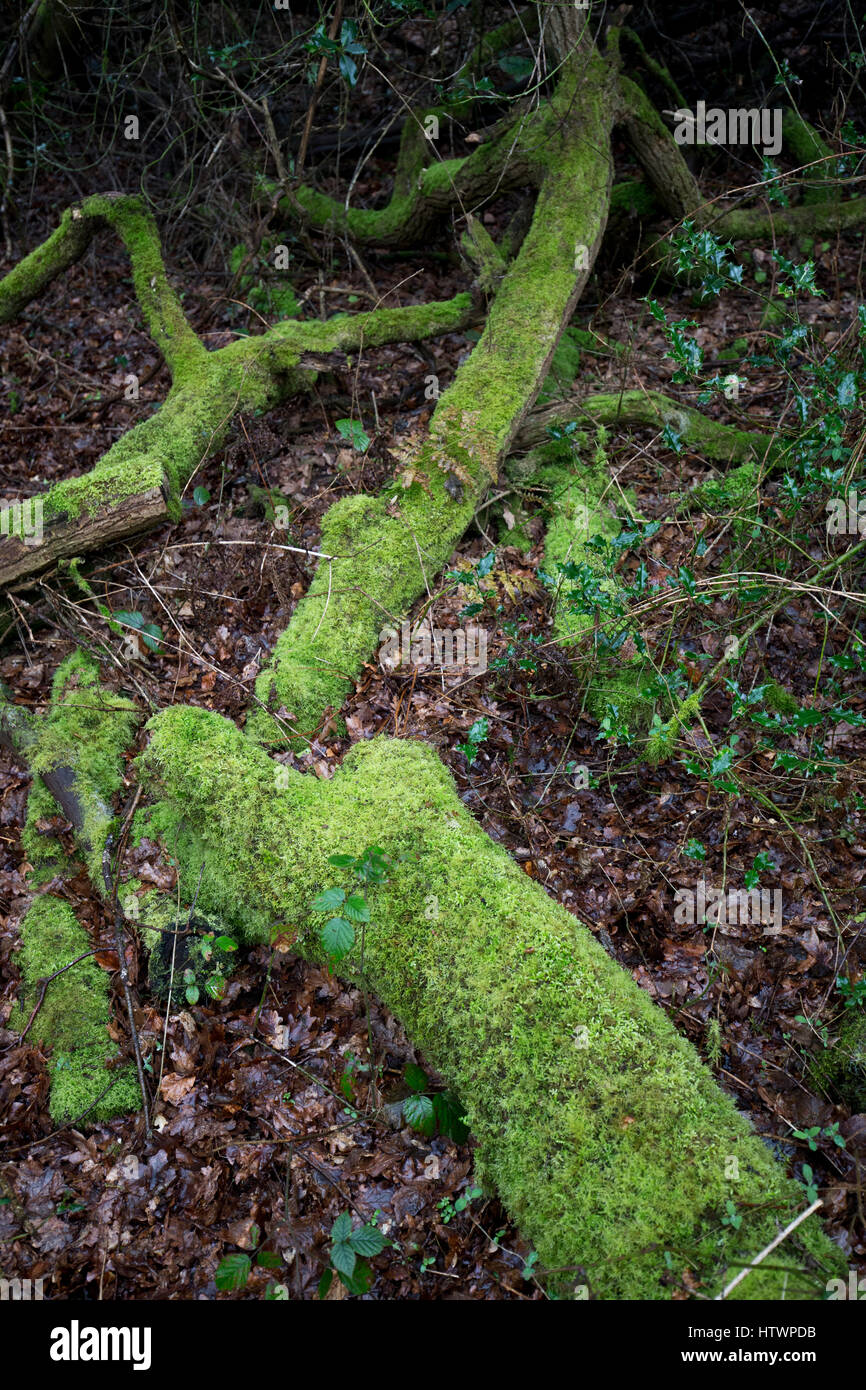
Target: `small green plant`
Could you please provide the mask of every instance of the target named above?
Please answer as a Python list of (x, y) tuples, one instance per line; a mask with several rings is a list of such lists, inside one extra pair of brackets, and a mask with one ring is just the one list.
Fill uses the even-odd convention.
[(472, 601), (461, 609), (458, 615), (462, 618), (471, 617), (481, 612), (488, 601), (496, 596), (496, 587), (487, 587), (480, 582), (490, 575), (496, 559), (496, 551), (493, 550), (467, 569), (459, 569), (446, 572), (445, 579), (456, 587), (461, 585), (473, 588), (478, 592), (480, 601)]
[(159, 654), (160, 650), (160, 644), (164, 636), (161, 626), (153, 623), (145, 624), (143, 615), (138, 611), (127, 611), (119, 610), (113, 614), (113, 621), (109, 624), (115, 632), (121, 632), (124, 627), (133, 629), (139, 633), (144, 644), (152, 651)]
[(774, 871), (776, 867), (769, 855), (761, 850), (754, 858), (752, 868), (746, 871), (744, 878), (744, 886), (750, 890), (760, 888), (760, 878), (763, 873)]
[(411, 1064), (404, 1070), (404, 1081), (413, 1093), (403, 1102), (403, 1117), (412, 1128), (428, 1137), (432, 1137), (437, 1131), (459, 1143), (465, 1142), (469, 1133), (458, 1098), (450, 1091), (438, 1092), (430, 1090), (428, 1079), (423, 1069), (415, 1064)]
[(366, 55), (367, 50), (363, 43), (358, 41), (358, 24), (352, 20), (345, 20), (341, 26), (339, 39), (332, 39), (327, 35), (324, 23), (320, 23), (305, 44), (306, 50), (314, 57), (337, 58), (340, 74), (351, 87), (356, 86), (358, 73), (356, 58)]
[(725, 1206), (725, 1214), (721, 1219), (723, 1225), (728, 1225), (734, 1230), (738, 1230), (742, 1224), (743, 1216), (738, 1212), (733, 1200), (727, 1199)]
[(343, 1211), (332, 1224), (329, 1251), (329, 1263), (320, 1280), (318, 1288), (318, 1298), (324, 1298), (330, 1288), (335, 1273), (351, 1294), (365, 1294), (372, 1285), (375, 1275), (368, 1261), (383, 1251), (389, 1242), (373, 1222), (369, 1222), (358, 1228), (353, 1228), (351, 1214)]
[(633, 735), (617, 704), (612, 702), (606, 702), (604, 714), (599, 723), (599, 732), (596, 737), (597, 741), (604, 740), (615, 746), (621, 743), (626, 746), (630, 745), (633, 740)]
[(839, 976), (836, 982), (836, 987), (843, 1000), (846, 1008), (851, 1008), (866, 1005), (866, 977), (856, 982), (851, 982), (848, 978)]
[(463, 752), (470, 766), (474, 763), (481, 745), (488, 738), (489, 730), (489, 720), (485, 717), (481, 717), (475, 721), (469, 730), (465, 742), (458, 742), (456, 746), (457, 750)]
[(811, 1166), (803, 1163), (801, 1183), (804, 1188), (806, 1200), (810, 1204), (815, 1202), (818, 1198), (818, 1189), (814, 1179), (814, 1174)]
[(813, 1126), (807, 1129), (792, 1129), (792, 1137), (807, 1143), (810, 1150), (818, 1151), (820, 1139), (833, 1143), (840, 1148), (846, 1148), (845, 1138), (839, 1132), (839, 1123), (835, 1122), (828, 1126)]
[[(246, 1287), (254, 1264), (260, 1268), (274, 1270), (282, 1268), (282, 1258), (279, 1254), (264, 1249), (260, 1228), (254, 1224), (249, 1229), (249, 1240), (253, 1248), (252, 1252), (238, 1251), (228, 1254), (220, 1261), (215, 1274), (215, 1285), (220, 1292), (232, 1292)], [(271, 1280), (267, 1285), (264, 1296), (267, 1301), (285, 1301), (288, 1297), (288, 1288)]]
[(197, 971), (191, 967), (184, 969), (182, 976), (185, 998), (190, 1005), (195, 1005), (200, 999), (200, 981), (209, 997), (220, 1001), (225, 995), (228, 978), (231, 972), (229, 966), (230, 957), (238, 950), (236, 941), (232, 937), (223, 934), (217, 937), (211, 932), (201, 936), (197, 954), (199, 959), (210, 973), (205, 974), (202, 980), (202, 970)]
[(348, 442), (357, 452), (364, 453), (369, 448), (371, 441), (370, 437), (359, 422), (349, 419), (341, 419), (334, 422), (339, 435)]
[(694, 861), (704, 861), (707, 856), (707, 851), (705, 845), (700, 841), (695, 838), (690, 838), (687, 842), (682, 852), (684, 857)]
[(454, 1217), (465, 1211), (473, 1201), (480, 1199), (483, 1195), (482, 1189), (477, 1186), (468, 1187), (462, 1196), (452, 1202), (450, 1198), (441, 1198), (437, 1204), (443, 1224), (449, 1224)]
[[(363, 893), (347, 893), (343, 887), (332, 886), (319, 893), (312, 903), (312, 911), (332, 914), (321, 929), (320, 936), (325, 950), (334, 961), (342, 960), (354, 948), (356, 924), (363, 926), (370, 921), (370, 910)], [(369, 847), (360, 856), (344, 855), (330, 856), (328, 862), (335, 867), (350, 870), (362, 885), (383, 883), (387, 877), (389, 860), (380, 847)]]
[(233, 247), (229, 256), (229, 268), (235, 276), (240, 272), (238, 282), (238, 294), (248, 307), (260, 314), (278, 320), (292, 319), (300, 317), (301, 305), (291, 284), (284, 276), (274, 276), (273, 267), (269, 259), (273, 248), (271, 241), (265, 238), (261, 243), (255, 256), (251, 256), (247, 247), (242, 243)]

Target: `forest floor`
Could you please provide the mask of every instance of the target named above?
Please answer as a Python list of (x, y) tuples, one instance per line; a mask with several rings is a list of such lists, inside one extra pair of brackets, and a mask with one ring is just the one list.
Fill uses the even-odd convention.
[[(855, 1268), (866, 1269), (866, 1121), (816, 1088), (805, 1062), (841, 1018), (839, 940), (815, 875), (841, 919), (863, 912), (866, 851), (841, 793), (815, 805), (795, 837), (748, 794), (749, 780), (775, 794), (762, 754), (742, 747), (745, 791), (732, 803), (674, 760), (655, 770), (601, 739), (563, 655), (550, 642), (549, 599), (536, 574), (544, 542), (541, 521), (514, 499), (488, 507), (454, 556), (454, 567), (496, 553), (485, 583), (492, 595), (474, 621), (488, 629), (488, 673), (474, 677), (370, 664), (342, 715), (293, 766), (329, 778), (352, 743), (379, 733), (422, 739), (438, 749), (471, 812), (537, 881), (579, 917), (706, 1057), (710, 1023), (721, 1025), (715, 1076), (794, 1172), (812, 1166), (829, 1230)], [(185, 1005), (169, 1018), (153, 1153), (144, 1157), (138, 1117), (52, 1133), (44, 1052), (0, 1026), (0, 1238), (5, 1275), (52, 1275), (52, 1298), (214, 1298), (219, 1260), (258, 1243), (288, 1257), (291, 1297), (313, 1297), (326, 1264), (330, 1226), (340, 1212), (381, 1213), (395, 1247), (376, 1258), (371, 1298), (542, 1298), (527, 1248), (494, 1199), (453, 1206), (472, 1186), (472, 1144), (421, 1135), (370, 1112), (365, 1007), (360, 993), (281, 950), (246, 954), (221, 1001)], [(423, 430), (433, 404), (423, 399), (426, 375), (448, 380), (473, 338), (466, 332), (411, 347), (387, 346), (261, 419), (244, 418), (228, 446), (195, 477), (210, 499), (189, 504), (182, 521), (90, 558), (89, 580), (111, 610), (137, 611), (166, 634), (160, 650), (130, 663), (94, 607), (53, 575), (17, 598), (17, 629), (0, 653), (0, 676), (29, 708), (44, 707), (55, 667), (77, 643), (105, 657), (104, 678), (154, 709), (185, 701), (242, 720), (255, 679), (311, 575), (301, 557), (266, 548), (267, 541), (315, 547), (324, 507), (349, 491), (376, 491), (392, 473), (401, 438)], [(0, 435), (0, 495), (15, 495), (84, 470), (165, 395), (164, 370), (142, 385), (139, 401), (99, 402), (158, 360), (140, 325), (124, 253), (105, 236), (0, 341), (4, 421)], [(582, 356), (580, 390), (642, 385), (676, 394), (661, 338), (640, 301), (646, 287), (601, 268), (574, 322), (631, 345), (628, 359)], [(712, 928), (674, 922), (674, 889), (743, 878), (759, 851), (770, 855), (784, 903), (782, 931), (767, 936), (759, 923)], [(19, 836), (30, 779), (13, 763), (0, 759), (0, 1025), (8, 1020), (16, 993), (16, 942), (29, 888)], [(707, 465), (686, 449), (676, 454), (654, 430), (611, 433), (609, 456), (620, 487), (632, 490), (645, 520), (667, 515), (670, 494), (707, 475)], [(802, 701), (810, 700), (826, 630), (822, 610), (794, 591), (762, 644), (764, 668)], [(446, 230), (431, 255), (365, 254), (367, 272), (393, 305), (446, 297), (469, 284)], [(732, 530), (724, 520), (708, 517), (662, 526), (648, 547), (653, 577), (724, 565)], [(811, 312), (827, 343), (863, 297), (861, 256), (854, 238), (812, 251), (824, 296)], [(169, 258), (190, 315), (212, 349), (255, 327), (256, 316), (224, 300), (224, 280)], [(758, 334), (753, 302), (734, 290), (706, 309), (672, 298), (670, 308), (696, 320), (708, 370), (727, 370), (719, 354)], [(400, 1096), (405, 1066), (419, 1061), (396, 1020), (373, 1002), (372, 1033), (385, 1101)], [(365, 307), (368, 282), (344, 265), (333, 276), (296, 283), (308, 314)], [(84, 873), (61, 889), (111, 965), (111, 923)], [(42, 239), (74, 192), (60, 182), (40, 185), (21, 245)], [(751, 373), (746, 407), (752, 420), (778, 418), (783, 380), (770, 369)], [(722, 648), (697, 607), (677, 628), (695, 672)], [(173, 880), (147, 843), (127, 852), (139, 878), (170, 888)], [(254, 487), (279, 490), (291, 505), (290, 536), (271, 527)], [(703, 707), (712, 739), (725, 742), (731, 705), (720, 689)], [(334, 421), (359, 412), (372, 446), (359, 455), (338, 434)], [(435, 603), (437, 625), (454, 626), (466, 596), (453, 588)], [(489, 730), (471, 766), (457, 746), (482, 716)], [(855, 764), (860, 730), (837, 725), (835, 752)], [(845, 1148), (822, 1136), (815, 1151), (792, 1132), (838, 1124)], [(152, 1002), (141, 1002), (137, 1026), (161, 1037), (164, 1020)], [(259, 1269), (233, 1298), (260, 1298), (271, 1272)], [(504, 197), (484, 220), (496, 237), (512, 204)], [(866, 960), (866, 939), (849, 952), (845, 971), (855, 977)], [(247, 1044), (254, 1015), (270, 1047)], [(574, 767), (589, 767), (592, 786), (576, 790)], [(690, 839), (706, 847), (700, 864), (683, 855)], [(44, 831), (68, 834), (59, 816)]]

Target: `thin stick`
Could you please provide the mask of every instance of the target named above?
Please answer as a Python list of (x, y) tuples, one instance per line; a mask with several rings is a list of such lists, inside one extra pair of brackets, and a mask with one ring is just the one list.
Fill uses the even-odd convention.
[(823, 1199), (819, 1198), (789, 1224), (766, 1248), (728, 1284), (716, 1297), (715, 1301), (724, 1300), (736, 1286), (782, 1242), (796, 1228), (823, 1205)]
[(44, 1001), (48, 984), (76, 964), (96, 954), (95, 948), (83, 953), (50, 975), (39, 979), (39, 995), (28, 1021), (20, 1036), (19, 1041), (24, 1041)]
[[(294, 181), (299, 182), (302, 174), (316, 109), (321, 89), (325, 78), (328, 61), (328, 57), (326, 53), (321, 58), (314, 90), (307, 113), (304, 129), (296, 163)], [(328, 35), (329, 40), (335, 40), (341, 21), (343, 6), (343, 0), (338, 1)]]

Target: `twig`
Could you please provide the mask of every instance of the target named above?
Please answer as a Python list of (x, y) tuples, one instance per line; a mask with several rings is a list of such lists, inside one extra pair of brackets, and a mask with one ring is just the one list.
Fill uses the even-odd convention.
[(801, 1213), (760, 1252), (750, 1264), (743, 1269), (716, 1297), (715, 1301), (724, 1300), (739, 1283), (779, 1245), (790, 1234), (804, 1221), (823, 1205), (823, 1199), (819, 1198)]
[(48, 976), (40, 978), (37, 982), (39, 986), (39, 995), (26, 1026), (20, 1036), (20, 1042), (25, 1039), (44, 1001), (48, 984), (76, 964), (96, 954), (95, 948), (81, 954), (65, 965)]
[[(294, 179), (295, 183), (299, 183), (304, 165), (316, 109), (327, 68), (328, 57), (325, 53), (320, 61), (315, 87), (311, 99), (307, 114), (295, 168)], [(338, 0), (328, 35), (329, 40), (335, 41), (342, 16), (343, 0)]]

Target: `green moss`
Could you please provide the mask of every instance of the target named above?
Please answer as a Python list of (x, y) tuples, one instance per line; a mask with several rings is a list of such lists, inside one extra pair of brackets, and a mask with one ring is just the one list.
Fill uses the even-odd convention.
[(747, 431), (712, 420), (701, 413), (659, 392), (634, 390), (617, 393), (597, 393), (582, 403), (582, 409), (588, 418), (606, 426), (633, 425), (660, 428), (667, 426), (693, 451), (717, 462), (743, 463), (754, 459), (775, 456), (773, 436)]
[[(586, 707), (597, 717), (603, 717), (608, 705), (616, 706), (620, 719), (632, 730), (648, 723), (650, 706), (645, 693), (649, 681), (645, 661), (634, 653), (634, 643), (627, 640), (617, 653), (601, 653), (594, 640), (595, 617), (578, 609), (568, 598), (575, 585), (559, 571), (562, 564), (587, 565), (599, 579), (601, 588), (615, 600), (620, 591), (615, 579), (609, 576), (601, 556), (586, 543), (598, 537), (612, 540), (619, 534), (620, 525), (611, 508), (610, 475), (600, 433), (592, 463), (579, 460), (570, 441), (566, 446), (571, 467), (565, 470), (561, 464), (540, 468), (535, 477), (550, 486), (549, 506), (552, 516), (545, 538), (544, 573), (555, 583), (553, 637), (567, 650), (575, 649), (575, 668), (586, 685)], [(564, 443), (556, 441), (534, 452), (537, 459), (558, 458)], [(614, 638), (615, 628), (606, 626), (607, 637)]]
[(832, 152), (813, 127), (794, 110), (786, 110), (783, 117), (782, 133), (785, 144), (798, 166), (813, 165), (800, 176), (808, 182), (802, 197), (805, 205), (826, 204), (838, 196), (829, 182), (833, 177), (833, 167)]
[(477, 281), (482, 291), (490, 295), (494, 292), (506, 269), (506, 260), (481, 221), (470, 214), (467, 218), (467, 228), (461, 238), (461, 246), (477, 270)]
[(673, 754), (680, 731), (684, 727), (697, 717), (700, 709), (700, 695), (695, 692), (684, 700), (675, 714), (665, 722), (651, 731), (645, 753), (645, 761), (654, 766), (668, 760)]
[(539, 405), (563, 395), (571, 388), (579, 370), (581, 357), (580, 343), (576, 331), (566, 327), (560, 339), (551, 361), (550, 370), (542, 386), (538, 396)]
[(846, 1012), (834, 1044), (813, 1056), (810, 1069), (819, 1085), (830, 1090), (856, 1113), (866, 1111), (866, 1013), (859, 1009), (853, 1008)]
[[(122, 754), (132, 740), (140, 715), (132, 702), (107, 690), (100, 683), (98, 666), (84, 652), (76, 651), (59, 666), (53, 681), (51, 707), (39, 727), (35, 744), (27, 756), (34, 778), (57, 767), (70, 767), (74, 773), (76, 792), (83, 809), (83, 824), (76, 828), (77, 839), (86, 858), (92, 882), (101, 884), (101, 854), (112, 819), (111, 798), (122, 786)], [(52, 799), (49, 811), (42, 792), (34, 792), (34, 809), (37, 814), (54, 814), (57, 808)], [(32, 819), (29, 815), (28, 846), (34, 848)]]
[[(591, 70), (585, 74), (581, 110), (586, 120), (581, 141), (548, 128), (542, 147), (547, 169), (529, 230), (492, 303), (480, 341), (436, 406), (428, 438), (408, 462), (418, 478), (406, 491), (394, 483), (380, 498), (357, 496), (341, 500), (323, 518), (321, 549), (333, 558), (320, 562), (314, 579), (256, 684), (256, 696), (263, 706), (247, 723), (252, 738), (274, 745), (311, 737), (329, 707), (339, 707), (372, 652), (383, 627), (398, 622), (448, 559), (509, 449), (516, 427), (543, 383), (581, 282), (575, 270), (575, 249), (583, 244), (590, 264), (603, 234), (611, 174), (609, 139), (610, 111), (594, 85), (603, 75)], [(576, 99), (574, 79), (564, 80), (551, 109), (564, 123)], [(283, 710), (283, 724), (272, 718)]]
[(700, 483), (690, 492), (685, 500), (689, 506), (695, 505), (713, 515), (725, 511), (746, 509), (751, 512), (757, 510), (758, 503), (757, 494), (761, 476), (759, 465), (750, 460), (732, 469), (720, 479), (709, 479)]
[[(586, 928), (544, 893), (472, 820), (434, 751), (418, 743), (376, 739), (355, 747), (330, 783), (280, 768), (227, 721), (207, 711), (174, 707), (150, 721), (150, 744), (140, 763), (145, 782), (162, 799), (141, 824), (162, 832), (180, 859), (182, 892), (194, 893), (202, 863), (200, 901), (251, 939), (266, 939), (273, 928), (291, 927), (306, 958), (322, 958), (312, 899), (337, 876), (327, 857), (380, 845), (393, 862), (391, 881), (368, 892), (372, 913), (365, 944), (368, 982), (462, 1099), (475, 1135), (479, 1175), (502, 1199), (547, 1266), (581, 1266), (566, 1283), (586, 1282), (603, 1299), (662, 1298), (671, 1295), (666, 1250), (677, 1274), (687, 1267), (709, 1295), (803, 1206), (801, 1196), (670, 1021), (598, 945)], [(786, 1242), (786, 1265), (822, 1268), (810, 1277), (766, 1271), (743, 1282), (742, 1296), (811, 1296), (843, 1262), (813, 1219)], [(721, 1223), (727, 1199), (738, 1203), (743, 1220), (738, 1232)], [(339, 969), (352, 979), (358, 958), (349, 958)], [(739, 1181), (728, 1180), (731, 1156), (739, 1162)]]
[[(109, 1002), (109, 979), (89, 958), (78, 963), (50, 983), (29, 1035), (50, 1047), (51, 1096), (50, 1107), (52, 1118), (60, 1125), (86, 1112), (89, 1123), (129, 1111), (140, 1105), (140, 1093), (132, 1064), (109, 1069), (107, 1064), (115, 1060), (118, 1052), (108, 1036)], [(23, 979), (13, 1026), (23, 1030), (38, 999), (40, 979), (46, 978), (92, 948), (92, 943), (67, 903), (48, 894), (34, 900), (22, 923), (22, 948), (18, 959)]]
[(657, 199), (650, 185), (641, 179), (623, 181), (614, 185), (611, 194), (611, 217), (617, 214), (646, 219), (659, 214), (661, 210)]
[(88, 474), (57, 483), (44, 497), (44, 520), (92, 516), (127, 499), (150, 493), (154, 521), (166, 513), (174, 521), (181, 517), (181, 495), (203, 461), (225, 443), (237, 411), (264, 412), (315, 378), (315, 373), (299, 367), (304, 352), (328, 353), (400, 340), (410, 341), (463, 327), (471, 310), (471, 296), (463, 293), (448, 301), (398, 308), (382, 308), (368, 314), (338, 316), (328, 321), (280, 322), (263, 335), (237, 340), (217, 352), (191, 358), (188, 371), (178, 371), (171, 391), (158, 411), (119, 439)]
[(781, 714), (792, 715), (797, 713), (800, 709), (800, 704), (796, 697), (784, 687), (774, 681), (769, 681), (766, 685), (764, 691), (764, 703), (767, 708)]
[(52, 795), (39, 778), (35, 776), (28, 795), (26, 817), (21, 840), (26, 859), (31, 867), (29, 882), (31, 887), (40, 886), (58, 874), (72, 868), (68, 858), (55, 837), (42, 833), (37, 827), (39, 822), (58, 815), (59, 809)]

